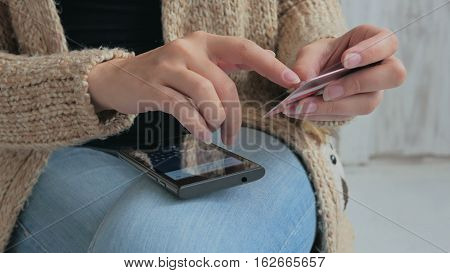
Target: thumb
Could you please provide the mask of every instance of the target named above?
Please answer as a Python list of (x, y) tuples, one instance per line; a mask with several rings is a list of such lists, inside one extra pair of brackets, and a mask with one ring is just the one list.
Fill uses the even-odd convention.
[(328, 55), (330, 51), (329, 48), (329, 39), (324, 39), (310, 44), (300, 49), (297, 55), (297, 58), (292, 70), (297, 73), (301, 80), (305, 81), (318, 76), (325, 62), (329, 57)]

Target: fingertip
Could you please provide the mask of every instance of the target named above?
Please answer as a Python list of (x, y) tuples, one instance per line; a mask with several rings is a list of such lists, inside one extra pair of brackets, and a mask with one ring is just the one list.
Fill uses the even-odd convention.
[(222, 126), (220, 132), (220, 136), (221, 140), (224, 145), (227, 145), (228, 141), (227, 138), (226, 129), (224, 127), (226, 126)]
[(338, 83), (332, 83), (334, 84), (329, 84), (325, 89), (322, 96), (324, 101), (327, 102), (331, 101), (336, 100), (344, 96), (345, 91), (342, 85)]
[(212, 134), (209, 130), (205, 128), (205, 129), (200, 132), (197, 133), (197, 139), (198, 139), (203, 142), (207, 144), (211, 144), (212, 142)]
[(299, 75), (292, 70), (286, 67), (282, 73), (282, 77), (285, 82), (290, 85), (297, 84), (301, 82)]
[(310, 70), (312, 69), (308, 68), (303, 65), (297, 65), (292, 68), (292, 70), (300, 77), (301, 81), (307, 81), (317, 76), (319, 74), (314, 70)]
[(222, 128), (221, 133), (221, 139), (223, 144), (228, 147), (233, 147), (236, 142), (237, 137), (239, 132), (239, 129), (237, 133), (233, 133), (229, 134), (226, 129)]
[(267, 49), (265, 50), (272, 55), (274, 57), (276, 57), (276, 53), (274, 51)]
[(345, 68), (350, 69), (360, 66), (362, 62), (362, 57), (360, 53), (355, 52), (351, 52), (343, 55), (342, 59), (342, 63)]
[(222, 136), (222, 143), (228, 147), (230, 147), (234, 145), (234, 136), (231, 136), (224, 134)]
[(229, 145), (230, 147), (230, 141), (229, 141), (227, 136), (225, 135), (221, 135), (221, 139), (223, 144), (228, 147)]

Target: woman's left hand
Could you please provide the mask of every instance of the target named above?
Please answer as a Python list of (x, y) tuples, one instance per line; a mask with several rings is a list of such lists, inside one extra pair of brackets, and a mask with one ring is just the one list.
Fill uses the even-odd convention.
[(307, 98), (284, 109), (284, 114), (291, 117), (318, 121), (341, 120), (347, 120), (355, 116), (369, 114), (379, 105), (383, 96), (383, 90), (396, 87), (402, 84), (406, 76), (406, 71), (400, 60), (393, 56), (398, 47), (398, 39), (391, 31), (369, 25), (362, 25), (357, 27), (338, 38), (329, 38), (316, 41), (300, 49), (293, 69), (303, 81), (316, 77), (320, 72), (329, 68), (337, 68), (340, 63), (347, 68), (363, 66), (380, 61), (382, 62), (378, 65), (353, 73), (333, 82), (325, 88), (323, 96), (315, 96)]

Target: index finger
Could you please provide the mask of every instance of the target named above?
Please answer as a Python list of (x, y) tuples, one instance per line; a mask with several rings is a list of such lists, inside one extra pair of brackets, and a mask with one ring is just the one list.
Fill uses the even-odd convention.
[(272, 54), (251, 41), (243, 38), (235, 37), (212, 35), (208, 42), (208, 49), (213, 56), (223, 62), (238, 65), (243, 65), (248, 67), (262, 76), (283, 87), (289, 88), (300, 82), (299, 76), (280, 61)]

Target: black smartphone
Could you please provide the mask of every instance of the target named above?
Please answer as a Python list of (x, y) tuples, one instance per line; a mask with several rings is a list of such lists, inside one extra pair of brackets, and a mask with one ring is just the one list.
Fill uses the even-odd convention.
[(156, 148), (147, 149), (143, 148), (135, 149), (123, 149), (119, 150), (119, 157), (125, 160), (141, 170), (145, 171), (148, 176), (172, 193), (181, 198), (190, 198), (214, 191), (255, 181), (263, 177), (265, 173), (264, 168), (258, 164), (213, 144), (206, 144), (196, 140), (190, 135), (184, 135), (171, 142), (169, 145), (162, 145)]

